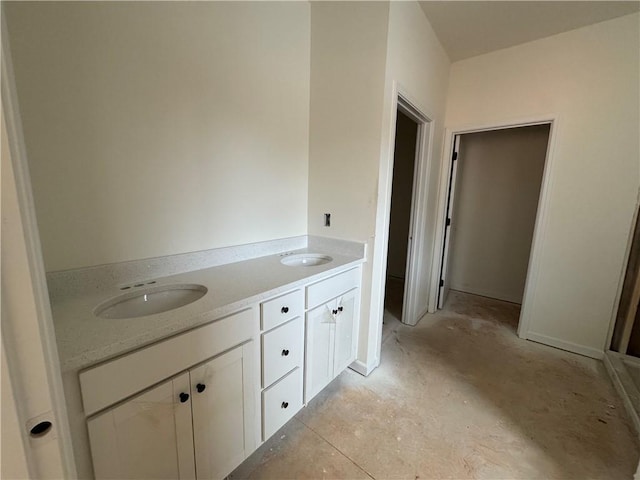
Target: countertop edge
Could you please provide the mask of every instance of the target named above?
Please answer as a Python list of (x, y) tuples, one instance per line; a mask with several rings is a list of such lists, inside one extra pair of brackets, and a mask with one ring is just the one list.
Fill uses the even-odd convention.
[[(300, 287), (314, 283), (323, 279), (357, 267), (366, 262), (365, 258), (337, 255), (343, 258), (340, 264), (320, 272), (309, 272), (305, 270), (299, 270), (305, 274), (293, 281), (286, 282), (257, 293), (252, 293), (235, 301), (216, 306), (211, 309), (173, 321), (169, 321), (149, 334), (136, 335), (115, 343), (111, 343), (82, 352), (76, 355), (60, 359), (62, 373), (77, 372), (84, 370), (154, 344), (203, 326), (264, 301)], [(195, 274), (198, 270), (181, 274), (179, 276), (187, 276)], [(304, 269), (307, 267), (292, 267), (298, 269)], [(271, 255), (263, 258), (271, 257), (279, 255)], [(209, 270), (217, 269), (212, 266)], [(331, 255), (330, 250), (327, 254)]]

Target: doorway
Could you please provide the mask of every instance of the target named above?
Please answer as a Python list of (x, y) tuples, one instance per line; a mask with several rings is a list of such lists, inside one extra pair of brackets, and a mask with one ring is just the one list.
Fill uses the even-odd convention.
[[(433, 133), (429, 117), (400, 91), (395, 90), (391, 123), (388, 163), (381, 163), (379, 213), (383, 221), (377, 222), (376, 231), (381, 244), (374, 262), (373, 278), (378, 280), (373, 288), (377, 298), (374, 316), (379, 319), (376, 329), (376, 339), (382, 339), (384, 317), (389, 314), (384, 307), (387, 288), (388, 255), (391, 255), (392, 273), (389, 293), (395, 298), (396, 308), (392, 307), (397, 314), (397, 320), (409, 325), (415, 325), (428, 309), (430, 272), (432, 268), (432, 245), (428, 242), (426, 202), (429, 173), (429, 147)], [(402, 147), (396, 152), (396, 132), (399, 128)], [(392, 202), (394, 212), (391, 220)]]
[(389, 228), (384, 305), (385, 312), (402, 321), (403, 316), (409, 249), (412, 238), (411, 232), (412, 208), (415, 178), (418, 132), (420, 125), (412, 118), (398, 109), (396, 120), (393, 169)]
[(437, 302), (438, 310), (444, 307), (449, 290), (491, 298), (519, 305), (523, 304), (531, 259), (532, 247), (545, 175), (551, 128), (551, 122), (537, 124), (464, 133), (454, 135), (447, 189)]

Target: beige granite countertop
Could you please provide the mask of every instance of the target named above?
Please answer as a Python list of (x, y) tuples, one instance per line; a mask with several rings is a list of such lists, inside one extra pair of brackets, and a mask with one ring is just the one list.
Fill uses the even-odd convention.
[(266, 299), (318, 280), (329, 275), (355, 267), (364, 261), (363, 255), (336, 250), (325, 245), (322, 249), (307, 247), (286, 253), (320, 253), (332, 256), (334, 261), (318, 266), (291, 267), (281, 264), (282, 253), (274, 254), (202, 269), (145, 280), (155, 280), (155, 285), (183, 284), (202, 284), (209, 290), (202, 298), (188, 305), (162, 313), (142, 317), (125, 319), (106, 319), (98, 317), (94, 314), (95, 307), (105, 301), (122, 294), (121, 283), (106, 284), (88, 291), (71, 291), (64, 295), (58, 294), (52, 300), (52, 310), (62, 371), (79, 370), (108, 359), (204, 324)]

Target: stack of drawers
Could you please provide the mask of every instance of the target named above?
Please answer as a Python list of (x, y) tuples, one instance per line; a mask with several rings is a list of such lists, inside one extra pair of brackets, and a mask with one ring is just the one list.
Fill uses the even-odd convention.
[(261, 303), (262, 399), (262, 440), (266, 440), (297, 413), (303, 405), (304, 322), (304, 291), (299, 289)]

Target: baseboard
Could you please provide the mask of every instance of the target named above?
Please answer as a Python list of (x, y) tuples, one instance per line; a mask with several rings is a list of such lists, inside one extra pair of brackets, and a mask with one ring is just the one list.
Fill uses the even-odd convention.
[(526, 333), (525, 338), (532, 341), (574, 353), (600, 360), (604, 357), (604, 351), (589, 347), (558, 339), (557, 338), (539, 334), (530, 331)]
[(451, 284), (449, 289), (465, 293), (481, 296), (504, 301), (511, 303), (522, 304), (522, 296), (512, 296), (508, 294), (501, 292), (458, 286)]
[(620, 396), (627, 412), (631, 419), (637, 435), (640, 437), (640, 418), (634, 404), (633, 398), (640, 399), (640, 395), (633, 381), (626, 370), (623, 360), (624, 355), (615, 352), (609, 351), (604, 354), (603, 362), (608, 373), (617, 392)]
[(398, 276), (391, 274), (387, 274), (387, 279), (391, 279), (404, 282), (405, 281), (405, 277)]
[(362, 375), (366, 377), (380, 364), (377, 360), (370, 365), (368, 365), (363, 362), (357, 360), (350, 364), (349, 368)]

